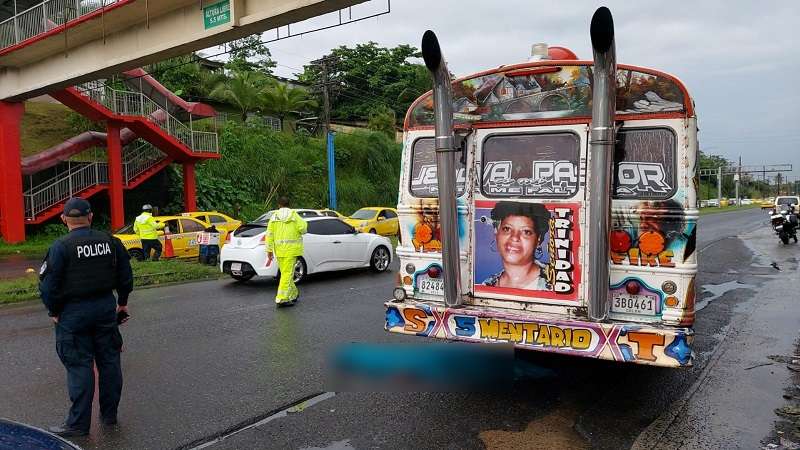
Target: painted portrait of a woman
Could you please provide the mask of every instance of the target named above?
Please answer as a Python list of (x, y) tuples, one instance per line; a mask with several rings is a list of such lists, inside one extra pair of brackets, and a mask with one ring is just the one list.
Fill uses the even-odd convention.
[(496, 247), (502, 260), (503, 268), (500, 272), (492, 275), (482, 283), (486, 286), (532, 290), (551, 290), (545, 278), (544, 265), (535, 259), (535, 254), (549, 228), (550, 213), (542, 204), (501, 201), (494, 206), (491, 212), (491, 218), (494, 228)]

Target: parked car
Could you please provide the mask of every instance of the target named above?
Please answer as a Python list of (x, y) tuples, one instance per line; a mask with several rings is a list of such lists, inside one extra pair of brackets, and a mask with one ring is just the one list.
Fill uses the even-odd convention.
[(700, 208), (704, 208), (709, 206), (708, 204), (708, 200), (701, 200), (700, 203)]
[(798, 211), (798, 206), (800, 206), (800, 196), (777, 196), (774, 201), (774, 206), (776, 210), (788, 209), (788, 205), (793, 205), (793, 211), (796, 212)]
[(741, 201), (741, 205), (745, 206), (754, 204), (753, 203), (753, 200), (748, 198), (743, 198)]
[(775, 207), (774, 202), (774, 198), (769, 198), (763, 200), (759, 202), (760, 207), (762, 210), (767, 209), (771, 210)]
[[(197, 242), (197, 235), (210, 225), (193, 217), (179, 216), (153, 216), (156, 222), (165, 224), (165, 229), (159, 232), (159, 239), (164, 246), (165, 235), (169, 237), (176, 258), (197, 258), (199, 254), (199, 246)], [(131, 257), (138, 260), (144, 259), (141, 241), (133, 231), (132, 223), (113, 235), (120, 239)], [(220, 237), (222, 242), (229, 233), (221, 228)]]
[(361, 232), (368, 232), (374, 234), (379, 234), (385, 236), (395, 236), (399, 235), (399, 221), (396, 210), (392, 208), (374, 207), (366, 207), (360, 209), (344, 220)]
[(710, 199), (707, 201), (707, 205), (710, 207), (719, 207), (720, 205), (720, 204), (719, 200), (715, 198), (716, 199)]
[(216, 211), (200, 211), (198, 212), (192, 212), (182, 213), (181, 216), (194, 218), (206, 223), (213, 225), (219, 230), (225, 230), (229, 232), (233, 231), (240, 226), (242, 222), (224, 214)]
[[(320, 211), (312, 209), (295, 209), (295, 210), (301, 218), (316, 217), (323, 217), (323, 215)], [(272, 215), (277, 210), (271, 210), (251, 222), (252, 223), (260, 223), (267, 224)]]
[[(357, 232), (352, 226), (336, 218), (317, 216), (302, 217), (308, 222), (308, 232), (303, 236), (304, 252), (295, 265), (294, 277), (296, 282), (301, 282), (308, 274), (365, 267), (369, 267), (378, 272), (386, 271), (392, 259), (392, 246), (389, 239), (373, 234)], [(266, 230), (268, 223), (267, 213), (256, 221), (244, 224), (230, 235), (226, 245), (221, 248), (220, 270), (238, 281), (246, 281), (256, 276), (278, 277), (277, 261), (266, 267)]]
[(329, 209), (323, 209), (317, 211), (324, 216), (338, 218), (343, 220), (347, 219), (347, 216), (345, 216), (337, 211)]

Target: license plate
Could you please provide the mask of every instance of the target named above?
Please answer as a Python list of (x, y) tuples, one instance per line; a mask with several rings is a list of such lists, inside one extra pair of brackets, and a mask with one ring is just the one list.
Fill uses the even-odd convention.
[(417, 287), (418, 292), (425, 294), (442, 296), (444, 295), (443, 280), (440, 279), (422, 278), (418, 280)]
[(615, 295), (612, 299), (611, 310), (612, 312), (655, 316), (657, 313), (657, 300), (655, 297), (643, 295)]
[(235, 275), (241, 275), (242, 263), (232, 263), (231, 266), (231, 272)]

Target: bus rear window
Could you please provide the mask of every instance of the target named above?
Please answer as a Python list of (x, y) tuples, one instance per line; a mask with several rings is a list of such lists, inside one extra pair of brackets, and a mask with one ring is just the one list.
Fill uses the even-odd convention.
[(622, 129), (617, 134), (617, 143), (614, 158), (614, 174), (613, 183), (615, 199), (657, 200), (671, 198), (676, 189), (676, 138), (672, 130), (664, 128), (650, 128), (646, 129)]
[[(410, 190), (412, 195), (419, 198), (429, 198), (438, 196), (438, 188), (436, 158), (435, 147), (433, 138), (420, 138), (414, 142), (412, 149)], [(465, 166), (461, 163), (460, 158), (456, 163), (456, 186), (457, 196), (461, 196), (464, 192), (465, 182)]]
[(545, 198), (568, 198), (574, 196), (579, 188), (579, 173), (578, 164), (580, 155), (579, 138), (575, 133), (551, 133), (545, 134), (497, 135), (487, 137), (483, 143), (482, 158), (483, 164), (481, 185), (483, 194), (488, 197)]

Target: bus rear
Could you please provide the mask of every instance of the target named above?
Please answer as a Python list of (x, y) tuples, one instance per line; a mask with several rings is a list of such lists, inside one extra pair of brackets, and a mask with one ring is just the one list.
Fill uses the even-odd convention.
[[(697, 197), (697, 121), (692, 100), (679, 79), (654, 69), (610, 64), (610, 127), (598, 126), (597, 107), (601, 106), (593, 87), (598, 84), (598, 57), (593, 61), (578, 60), (571, 51), (558, 47), (545, 48), (539, 60), (489, 70), (452, 82), (453, 153), (454, 231), (443, 230), (437, 158), (440, 113), (434, 106), (434, 93), (426, 93), (411, 106), (406, 116), (398, 210), (402, 237), (397, 252), (400, 259), (400, 285), (385, 306), (387, 331), (449, 340), (510, 343), (522, 348), (618, 361), (674, 367), (691, 365), (695, 298)], [(457, 298), (447, 301), (443, 242), (449, 236), (455, 240), (450, 248), (456, 280)], [(603, 162), (602, 145), (606, 145), (607, 167)], [(604, 127), (612, 138), (601, 138)]]

